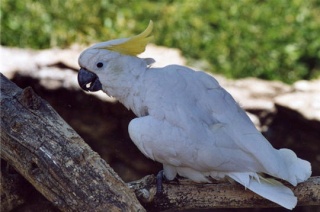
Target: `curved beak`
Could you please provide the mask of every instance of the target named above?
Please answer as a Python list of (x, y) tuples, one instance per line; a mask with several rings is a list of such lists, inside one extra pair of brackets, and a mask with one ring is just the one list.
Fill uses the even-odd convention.
[(98, 76), (96, 74), (89, 71), (84, 68), (81, 68), (78, 73), (78, 81), (79, 85), (82, 89), (86, 91), (90, 91), (92, 92), (102, 90), (102, 85), (100, 81), (99, 80)]

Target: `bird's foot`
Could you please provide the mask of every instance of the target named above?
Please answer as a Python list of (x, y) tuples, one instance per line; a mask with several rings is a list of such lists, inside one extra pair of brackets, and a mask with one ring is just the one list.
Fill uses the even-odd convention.
[(177, 177), (176, 177), (172, 180), (171, 181), (166, 178), (164, 174), (164, 171), (162, 170), (160, 171), (159, 171), (156, 177), (156, 195), (158, 195), (162, 194), (163, 190), (163, 182), (174, 182), (178, 184), (179, 184), (179, 181)]

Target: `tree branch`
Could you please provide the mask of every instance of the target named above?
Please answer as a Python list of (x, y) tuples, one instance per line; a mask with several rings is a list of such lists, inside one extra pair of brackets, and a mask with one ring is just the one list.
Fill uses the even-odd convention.
[[(223, 182), (207, 184), (198, 184), (186, 179), (179, 179), (179, 183), (175, 182), (167, 183), (163, 183), (163, 191), (161, 195), (156, 195), (155, 177), (152, 174), (137, 181), (128, 183), (128, 185), (136, 194), (140, 202), (144, 205), (146, 209), (151, 211), (158, 210), (180, 210), (193, 209), (232, 208), (255, 208), (280, 207), (280, 206), (254, 193), (237, 183)], [(303, 206), (320, 205), (320, 177), (311, 177), (311, 178), (295, 187), (285, 184), (292, 189), (294, 193), (298, 198), (298, 205)]]
[[(147, 176), (140, 180), (126, 184), (117, 175), (99, 155), (92, 151), (73, 129), (65, 123), (55, 111), (29, 88), (22, 90), (0, 74), (1, 80), (1, 157), (12, 166), (44, 196), (62, 211), (145, 211), (133, 194), (133, 190), (140, 202), (149, 210), (173, 210), (223, 208), (277, 207), (277, 205), (257, 195), (238, 184), (234, 183), (223, 182), (208, 184), (197, 184), (185, 179), (179, 180), (179, 184), (172, 182), (163, 184), (163, 194), (156, 196), (155, 176)], [(320, 177), (313, 177), (295, 187), (290, 186), (299, 200), (298, 205), (320, 205)], [(11, 199), (16, 198), (14, 195)]]
[(43, 195), (58, 208), (63, 211), (144, 211), (134, 194), (101, 157), (91, 149), (69, 125), (65, 123), (59, 115), (43, 100), (35, 94), (31, 88), (26, 88), (23, 91), (1, 74), (1, 157), (11, 165)]

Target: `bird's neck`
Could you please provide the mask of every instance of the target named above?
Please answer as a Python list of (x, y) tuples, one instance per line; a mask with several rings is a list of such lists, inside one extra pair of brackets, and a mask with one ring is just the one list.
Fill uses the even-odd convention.
[[(147, 66), (141, 58), (136, 58), (139, 60), (130, 61), (130, 66), (123, 66), (123, 70), (121, 70), (121, 73), (116, 76), (112, 77), (110, 83), (105, 90), (111, 96), (115, 97), (119, 101), (126, 107), (134, 112), (138, 116), (145, 116), (145, 111), (141, 108), (144, 108), (142, 104), (143, 96), (146, 91), (143, 88), (143, 79), (147, 70)], [(127, 64), (124, 60), (122, 64)]]

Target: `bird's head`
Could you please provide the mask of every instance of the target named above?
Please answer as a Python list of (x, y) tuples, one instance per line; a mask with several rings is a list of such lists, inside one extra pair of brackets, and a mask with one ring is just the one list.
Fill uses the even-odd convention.
[(114, 75), (121, 70), (124, 65), (131, 65), (129, 64), (124, 64), (129, 56), (135, 56), (145, 51), (145, 47), (152, 38), (153, 23), (151, 20), (146, 30), (140, 34), (130, 38), (126, 38), (113, 40), (96, 44), (83, 51), (79, 57), (78, 62), (81, 68), (78, 74), (78, 82), (81, 88), (86, 91), (95, 91), (102, 90), (102, 78), (110, 76)]

